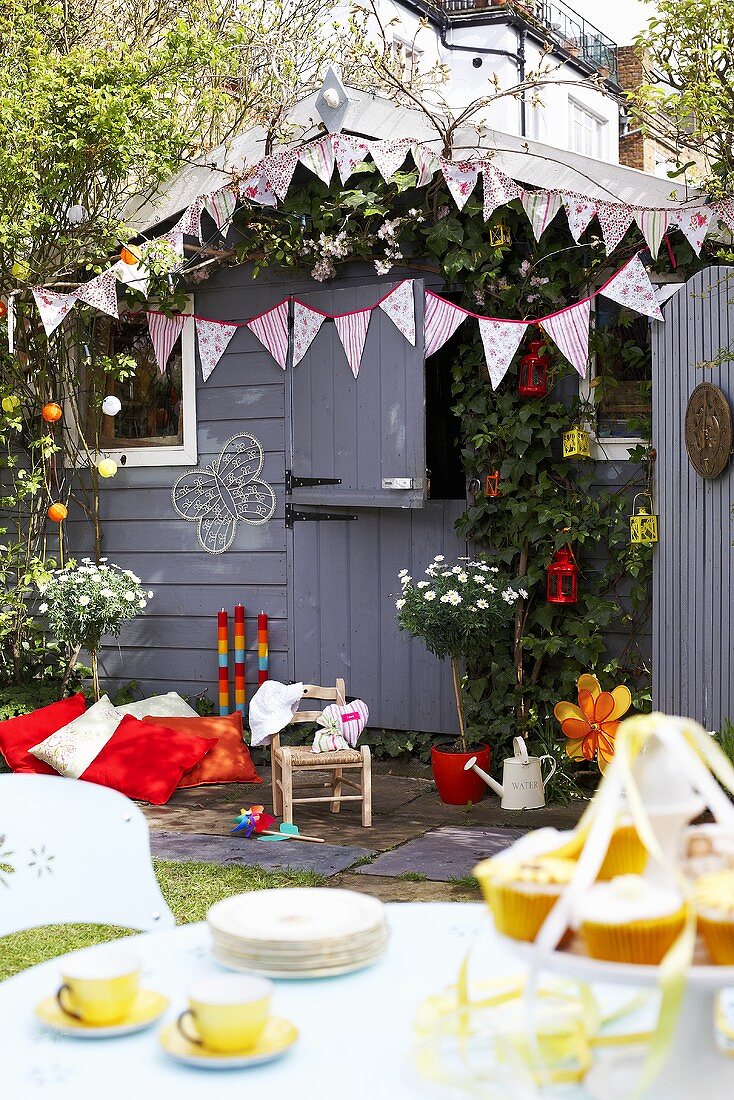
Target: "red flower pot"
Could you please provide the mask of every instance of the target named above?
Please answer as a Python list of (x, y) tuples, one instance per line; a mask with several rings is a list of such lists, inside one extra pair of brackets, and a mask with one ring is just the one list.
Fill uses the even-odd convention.
[(484, 770), (489, 772), (490, 760), (490, 746), (471, 750), (465, 753), (444, 751), (434, 745), (431, 750), (431, 764), (434, 778), (440, 798), (444, 803), (452, 805), (465, 805), (469, 802), (477, 802), (483, 798), (487, 791), (487, 785), (473, 770), (465, 771), (464, 766), (470, 758), (476, 757), (478, 766)]

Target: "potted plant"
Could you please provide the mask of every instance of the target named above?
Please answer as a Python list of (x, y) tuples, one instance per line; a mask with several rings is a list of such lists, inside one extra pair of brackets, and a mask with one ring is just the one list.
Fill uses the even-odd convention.
[(464, 766), (473, 755), (484, 770), (489, 770), (490, 750), (486, 745), (470, 751), (467, 745), (462, 698), (461, 665), (470, 654), (492, 644), (497, 631), (511, 620), (519, 598), (527, 598), (527, 592), (513, 587), (497, 567), (485, 561), (462, 560), (452, 565), (446, 563), (443, 555), (437, 555), (425, 571), (425, 578), (415, 582), (405, 569), (399, 573), (402, 592), (396, 603), (399, 626), (424, 642), (428, 650), (441, 659), (450, 659), (460, 738), (449, 748), (432, 747), (431, 762), (435, 781), (441, 799), (446, 803), (462, 805), (482, 798), (487, 790), (484, 782), (472, 771), (465, 771)]

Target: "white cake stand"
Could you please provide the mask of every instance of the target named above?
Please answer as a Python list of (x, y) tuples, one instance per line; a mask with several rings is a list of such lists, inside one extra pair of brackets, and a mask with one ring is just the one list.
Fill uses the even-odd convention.
[[(686, 986), (667, 1061), (661, 1073), (643, 1095), (646, 1100), (731, 1100), (734, 1096), (734, 1059), (726, 1056), (717, 1048), (714, 1018), (716, 998), (721, 989), (734, 985), (734, 967), (693, 965), (687, 973)], [(636, 988), (658, 987), (658, 967), (615, 963), (597, 960), (568, 951), (556, 950), (545, 957), (544, 968), (585, 983), (620, 984)], [(601, 1057), (586, 1079), (585, 1086), (594, 1100), (628, 1100), (636, 1096), (646, 1052), (620, 1049), (612, 1055)], [(498, 934), (503, 945), (529, 965), (537, 961), (535, 944), (512, 939)]]

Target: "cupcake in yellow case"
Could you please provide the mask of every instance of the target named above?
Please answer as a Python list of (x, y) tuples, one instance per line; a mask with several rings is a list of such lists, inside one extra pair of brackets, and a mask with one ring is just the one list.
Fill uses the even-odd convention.
[(684, 929), (686, 910), (683, 894), (673, 887), (659, 887), (637, 875), (623, 875), (606, 882), (596, 882), (578, 902), (576, 915), (588, 954), (593, 958), (630, 964), (657, 965)]
[(713, 962), (719, 965), (734, 965), (734, 871), (720, 871), (702, 875), (694, 884), (694, 895), (697, 912), (697, 920), (698, 928)]
[(681, 868), (686, 875), (694, 880), (715, 872), (734, 870), (734, 835), (731, 830), (716, 823), (709, 823), (701, 825), (691, 826), (684, 831), (681, 844), (680, 855)]
[[(648, 854), (629, 815), (625, 814), (620, 817), (610, 840), (608, 849), (597, 876), (598, 881), (606, 881), (623, 874), (641, 874), (646, 867)], [(569, 834), (550, 828), (544, 828), (530, 833), (515, 843), (510, 851), (524, 858), (529, 854), (537, 858), (550, 857), (560, 859), (577, 860), (583, 849), (589, 830), (582, 827)]]
[(480, 884), (485, 899), (492, 913), (496, 928), (500, 933), (519, 940), (533, 941), (546, 917), (573, 876), (576, 864), (573, 860), (546, 857), (517, 860), (504, 856), (483, 861), (473, 871)]

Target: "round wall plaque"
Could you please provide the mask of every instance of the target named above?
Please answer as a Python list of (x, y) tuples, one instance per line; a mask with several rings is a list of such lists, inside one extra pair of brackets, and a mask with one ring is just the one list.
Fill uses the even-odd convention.
[(688, 402), (685, 418), (685, 445), (692, 466), (703, 478), (717, 478), (728, 465), (731, 453), (733, 436), (731, 411), (726, 396), (719, 388), (709, 383), (701, 383), (693, 391)]

